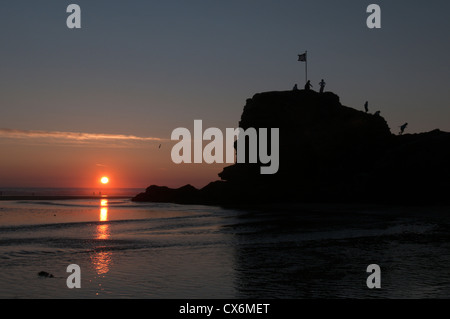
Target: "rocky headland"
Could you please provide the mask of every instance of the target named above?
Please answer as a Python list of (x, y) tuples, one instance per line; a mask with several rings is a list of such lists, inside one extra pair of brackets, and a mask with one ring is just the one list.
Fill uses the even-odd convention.
[(393, 203), (408, 204), (413, 203), (436, 204), (449, 202), (450, 180), (450, 133), (435, 130), (427, 133), (399, 135), (392, 133), (385, 119), (381, 115), (367, 113), (342, 105), (338, 96), (332, 92), (318, 93), (314, 91), (298, 90), (260, 93), (247, 100), (239, 124), (241, 128), (280, 128), (279, 171), (273, 175), (260, 175), (260, 164), (235, 164), (227, 167), (219, 174), (220, 180), (215, 181), (200, 189), (188, 185), (175, 189), (153, 185), (144, 192), (134, 197), (133, 201), (167, 202), (184, 204), (249, 205), (276, 203), (309, 202), (380, 203)]

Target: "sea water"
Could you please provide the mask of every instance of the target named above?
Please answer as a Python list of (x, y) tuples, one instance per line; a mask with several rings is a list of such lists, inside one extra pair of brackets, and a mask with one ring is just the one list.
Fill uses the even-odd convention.
[[(341, 205), (321, 205), (275, 206), (262, 209), (227, 209), (219, 207), (149, 203), (134, 203), (129, 198), (99, 199), (74, 200), (32, 200), (0, 201), (0, 298), (250, 298), (448, 298), (450, 294), (450, 219), (448, 207), (372, 207)], [(381, 289), (369, 289), (366, 284), (367, 266), (376, 263), (381, 267)], [(68, 276), (67, 267), (72, 264), (80, 265), (81, 272), (81, 288), (69, 289), (66, 283)], [(53, 278), (38, 276), (41, 271), (52, 274)]]

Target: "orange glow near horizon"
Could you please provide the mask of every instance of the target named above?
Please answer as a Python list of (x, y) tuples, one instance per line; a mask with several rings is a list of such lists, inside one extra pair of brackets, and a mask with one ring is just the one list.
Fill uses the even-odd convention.
[[(0, 146), (2, 150), (2, 156), (0, 156), (0, 183), (3, 188), (29, 188), (34, 187), (41, 188), (82, 188), (93, 189), (97, 192), (106, 193), (108, 189), (119, 188), (145, 188), (151, 185), (158, 185), (176, 188), (188, 184), (200, 188), (218, 179), (218, 175), (227, 164), (217, 164), (179, 165), (172, 162), (171, 157), (171, 145), (167, 144), (160, 149), (152, 147), (128, 148), (101, 147), (93, 148), (81, 145), (65, 145), (41, 144), (36, 141), (20, 140), (13, 143), (5, 142), (0, 139)], [(104, 185), (101, 181), (104, 176), (110, 181)]]
[(109, 183), (109, 178), (105, 176), (103, 177), (102, 177), (100, 181), (101, 181), (101, 183), (105, 185)]

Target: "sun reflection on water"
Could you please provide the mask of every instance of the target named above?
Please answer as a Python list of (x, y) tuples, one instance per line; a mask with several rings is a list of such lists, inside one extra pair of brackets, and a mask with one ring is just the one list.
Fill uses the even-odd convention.
[[(100, 241), (95, 253), (91, 256), (91, 260), (92, 264), (96, 271), (98, 275), (103, 275), (109, 272), (112, 261), (112, 252), (105, 250), (105, 246), (101, 242), (101, 241), (109, 239), (110, 235), (110, 224), (103, 223), (98, 225), (96, 230), (95, 239)], [(100, 209), (99, 222), (108, 222), (108, 200), (102, 199), (100, 203)]]
[(100, 210), (100, 221), (104, 222), (107, 221), (108, 221), (108, 208), (106, 207), (102, 207)]
[(91, 255), (91, 261), (98, 275), (104, 275), (108, 273), (109, 272), (112, 261), (112, 256), (111, 252), (107, 251), (98, 251), (100, 252), (96, 252), (92, 257)]

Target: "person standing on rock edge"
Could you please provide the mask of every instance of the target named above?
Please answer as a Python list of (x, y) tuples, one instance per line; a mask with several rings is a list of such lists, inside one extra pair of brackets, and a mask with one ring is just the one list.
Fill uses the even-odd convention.
[(368, 107), (368, 101), (366, 101), (364, 105), (365, 109), (365, 111), (367, 114), (369, 110)]
[(310, 82), (310, 81), (309, 79), (305, 85), (305, 90), (309, 91), (313, 86), (312, 85)]
[(298, 89), (298, 87), (296, 83), (293, 88), (293, 91), (297, 91)]
[(320, 93), (323, 93), (324, 91), (324, 89), (326, 84), (323, 79), (322, 79), (320, 83), (319, 82), (320, 88)]
[(403, 124), (405, 125), (400, 126), (400, 135), (403, 135), (404, 131), (408, 125), (408, 123)]

